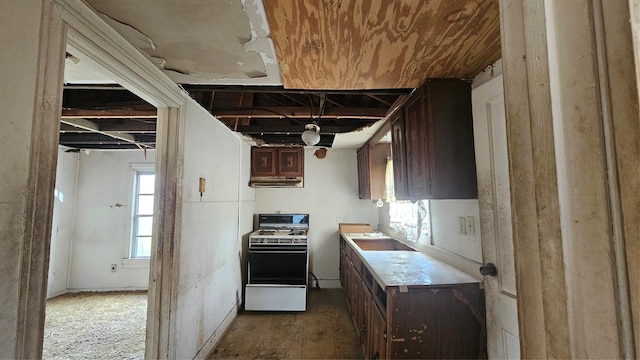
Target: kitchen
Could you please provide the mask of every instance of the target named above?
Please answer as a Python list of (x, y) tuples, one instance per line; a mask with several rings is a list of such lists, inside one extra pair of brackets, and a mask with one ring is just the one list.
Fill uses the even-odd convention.
[[(219, 121), (211, 121), (206, 111), (200, 109), (189, 114), (190, 119), (202, 118), (200, 122), (190, 120), (187, 137), (191, 141), (185, 146), (186, 169), (183, 182), (185, 211), (183, 229), (180, 276), (193, 284), (185, 290), (189, 299), (178, 311), (190, 314), (194, 310), (193, 303), (202, 306), (203, 313), (214, 313), (222, 327), (231, 322), (243, 299), (242, 273), (246, 270), (246, 248), (249, 235), (256, 227), (256, 213), (308, 213), (310, 220), (309, 243), (310, 269), (318, 278), (321, 289), (341, 287), (339, 280), (339, 244), (337, 232), (339, 223), (367, 223), (388, 231), (388, 203), (379, 209), (376, 199), (360, 199), (358, 185), (358, 155), (355, 149), (329, 149), (323, 157), (316, 156), (317, 147), (307, 147), (304, 151), (304, 187), (250, 187), (251, 145), (238, 139)], [(458, 221), (460, 216), (472, 218), (479, 222), (478, 200), (431, 200), (433, 238), (438, 247), (419, 243), (413, 246), (438, 250), (442, 256), (457, 251), (464, 256), (453, 256), (453, 260), (466, 265), (466, 271), (476, 273), (481, 261), (480, 232), (460, 234)], [(113, 177), (127, 177), (128, 162), (143, 162), (142, 153), (138, 151), (120, 153), (119, 160), (107, 152), (94, 151), (89, 153), (59, 153), (66, 158), (78, 157), (80, 169), (93, 168), (92, 181), (85, 181), (81, 188), (84, 194), (99, 193), (116, 195), (104, 200), (108, 204), (118, 203), (124, 194), (109, 186), (124, 182)], [(101, 278), (112, 283), (114, 274), (108, 270), (109, 263), (121, 263), (116, 250), (124, 246), (108, 239), (109, 230), (92, 236), (88, 242), (77, 238), (74, 257), (87, 263), (82, 272), (74, 275), (72, 283), (81, 288), (90, 285), (99, 287)], [(138, 269), (124, 268), (115, 273), (132, 281)], [(222, 297), (211, 292), (201, 292), (212, 281), (216, 289), (232, 296)], [(193, 330), (191, 325), (195, 319), (183, 322), (179, 335)], [(100, 208), (79, 207), (76, 211), (87, 216)], [(230, 150), (236, 148), (242, 152), (242, 157), (235, 161)], [(195, 340), (186, 336), (179, 341), (181, 347)], [(108, 185), (101, 184), (98, 178), (112, 177)], [(234, 241), (211, 241), (210, 237), (223, 239), (238, 238)], [(206, 180), (204, 189), (200, 189), (198, 181), (201, 177)], [(110, 212), (127, 212), (125, 208), (112, 208)], [(208, 154), (223, 152), (225, 157), (212, 157)], [(234, 222), (240, 222), (242, 230), (234, 230)], [(213, 165), (201, 167), (201, 163)], [(215, 137), (211, 142), (209, 133)], [(236, 203), (235, 198), (244, 199)]]
[[(262, 200), (277, 201), (270, 193), (270, 189), (255, 190), (245, 186), (249, 181), (250, 147), (224, 126), (213, 121), (210, 115), (190, 99), (185, 99), (183, 93), (175, 89), (175, 84), (156, 78), (151, 87), (140, 73), (157, 74), (157, 68), (151, 67), (134, 47), (114, 47), (101, 41), (97, 33), (108, 34), (113, 38), (119, 39), (113, 30), (103, 26), (99, 19), (83, 7), (82, 11), (74, 12), (68, 10), (81, 5), (75, 4), (64, 8), (61, 12), (65, 17), (65, 21), (70, 27), (69, 41), (76, 49), (81, 48), (86, 51), (79, 51), (77, 56), (87, 59), (94, 58), (98, 52), (102, 58), (110, 58), (102, 64), (111, 69), (113, 74), (120, 74), (119, 80), (127, 81), (131, 88), (141, 95), (146, 93), (147, 98), (161, 108), (159, 122), (164, 132), (160, 132), (159, 148), (164, 150), (157, 154), (159, 166), (157, 170), (164, 174), (161, 184), (162, 195), (159, 199), (161, 213), (159, 214), (164, 220), (162, 227), (157, 229), (159, 247), (157, 256), (152, 259), (152, 267), (155, 272), (151, 285), (152, 303), (156, 304), (153, 308), (149, 329), (150, 337), (160, 341), (150, 341), (148, 350), (151, 357), (167, 357), (169, 353), (174, 357), (196, 357), (200, 351), (206, 352), (212, 347), (233, 318), (238, 306), (241, 292), (241, 267), (239, 255), (244, 241), (243, 237), (253, 231), (253, 215), (260, 212), (288, 211), (293, 212), (301, 211), (290, 201), (273, 206)], [(519, 280), (531, 280), (532, 285), (548, 284), (550, 280), (573, 296), (555, 295), (545, 287), (543, 292), (532, 286), (530, 290), (521, 286), (517, 290), (524, 290), (534, 302), (523, 305), (520, 309), (527, 320), (523, 324), (540, 336), (527, 335), (524, 340), (537, 350), (535, 339), (545, 339), (545, 327), (538, 327), (540, 319), (558, 322), (557, 326), (550, 328), (548, 336), (560, 329), (565, 332), (585, 334), (585, 338), (575, 339), (568, 335), (566, 343), (550, 350), (558, 357), (566, 357), (571, 354), (569, 344), (580, 350), (574, 356), (593, 354), (615, 353), (619, 339), (627, 339), (628, 330), (617, 332), (617, 322), (608, 319), (618, 319), (617, 309), (624, 309), (626, 305), (619, 305), (610, 299), (616, 291), (612, 286), (603, 286), (604, 291), (592, 291), (591, 285), (592, 273), (602, 274), (600, 284), (612, 284), (615, 277), (611, 272), (612, 257), (596, 256), (609, 249), (608, 245), (609, 233), (603, 230), (603, 236), (595, 236), (588, 234), (595, 229), (607, 228), (605, 219), (598, 216), (598, 221), (586, 221), (589, 225), (583, 228), (572, 228), (591, 240), (590, 246), (598, 245), (597, 251), (576, 247), (568, 247), (571, 257), (580, 261), (569, 262), (574, 267), (568, 268), (567, 283), (581, 285), (577, 288), (564, 284), (564, 273), (555, 268), (543, 268), (555, 275), (543, 282), (539, 271), (518, 271)], [(335, 236), (337, 222), (364, 222), (379, 225), (377, 210), (369, 201), (357, 199), (357, 175), (354, 166), (357, 156), (353, 150), (340, 161), (337, 157), (332, 161), (332, 151), (328, 151), (325, 162), (320, 163), (306, 162), (311, 169), (305, 175), (305, 179), (311, 174), (304, 184), (311, 185), (308, 181), (316, 179), (315, 185), (329, 191), (348, 195), (341, 199), (327, 199), (326, 191), (313, 193), (314, 198), (298, 196), (297, 191), (307, 191), (307, 187), (303, 189), (274, 189), (274, 191), (287, 191), (287, 197), (310, 205), (311, 219), (320, 218), (330, 210), (343, 216), (339, 219), (333, 217), (318, 230), (319, 234), (326, 236)], [(50, 34), (48, 40), (40, 43), (51, 45), (46, 49), (42, 49), (42, 55), (36, 45), (27, 49), (20, 44), (13, 44), (5, 60), (7, 64), (15, 64), (14, 54), (20, 60), (25, 60), (18, 66), (8, 66), (8, 72), (2, 76), (8, 78), (7, 84), (7, 107), (13, 115), (31, 119), (42, 119), (33, 115), (34, 109), (41, 109), (33, 104), (44, 104), (45, 95), (34, 98), (34, 88), (40, 75), (35, 69), (40, 62), (32, 59), (42, 59), (49, 64), (57, 64), (64, 56), (64, 41), (62, 36), (55, 38), (54, 34), (63, 34), (62, 21), (55, 23), (50, 24), (54, 30), (42, 33)], [(11, 317), (19, 317), (32, 326), (20, 327), (12, 322), (3, 329), (3, 349), (10, 349), (8, 357), (13, 357), (13, 349), (23, 349), (20, 351), (37, 351), (38, 346), (28, 346), (38, 342), (38, 334), (23, 329), (38, 329), (38, 323), (43, 315), (43, 296), (26, 296), (19, 289), (19, 278), (34, 289), (41, 288), (37, 283), (42, 283), (42, 278), (46, 279), (46, 274), (35, 271), (25, 280), (18, 270), (12, 271), (7, 274), (7, 295), (2, 300), (8, 304), (16, 304), (18, 298), (24, 299), (30, 306), (7, 306), (4, 311), (10, 312)], [(7, 154), (17, 154), (21, 158), (26, 158), (32, 153), (55, 154), (58, 138), (57, 132), (28, 129), (20, 132), (9, 127), (7, 131), (16, 136), (7, 144)], [(39, 182), (27, 182), (26, 179), (32, 179), (26, 169), (31, 165), (42, 172), (42, 181), (55, 178), (55, 172), (46, 166), (56, 161), (43, 161), (37, 164), (33, 162), (25, 161), (25, 165), (12, 162), (19, 171), (7, 174), (8, 178), (16, 180), (6, 184), (7, 193), (19, 198), (23, 193), (21, 184), (30, 183), (29, 192), (35, 193), (34, 200), (36, 204), (50, 204), (53, 185), (45, 191), (35, 191), (41, 186), (46, 186)], [(42, 25), (40, 16), (43, 10), (25, 6), (12, 9), (11, 15), (17, 12), (20, 16), (8, 16), (2, 20), (10, 34), (14, 27), (28, 33), (35, 40), (41, 36), (38, 32)], [(571, 45), (570, 39), (575, 30), (566, 28), (576, 24), (583, 25), (577, 12), (564, 12), (560, 9), (555, 8), (546, 13), (556, 16), (562, 15), (564, 20), (573, 18), (574, 22), (555, 23), (558, 27), (554, 33), (566, 44)], [(560, 185), (566, 186), (577, 182), (585, 193), (593, 193), (593, 188), (602, 189), (597, 184), (589, 188), (587, 181), (596, 181), (591, 177), (574, 176), (573, 169), (563, 162), (558, 166), (573, 175), (568, 181), (565, 173), (561, 173)], [(505, 59), (505, 69), (510, 69), (510, 73), (505, 72), (505, 86), (508, 90), (514, 83), (513, 75), (517, 73), (518, 64), (510, 59), (517, 58), (522, 62), (523, 57), (511, 51), (513, 43), (509, 42), (506, 46)], [(531, 221), (543, 221), (547, 218), (539, 219), (535, 211), (529, 216), (522, 215), (526, 208), (528, 198), (519, 197), (523, 193), (520, 188), (515, 193), (514, 204), (518, 205), (515, 217), (525, 225)], [(541, 304), (548, 301), (557, 304), (569, 302), (568, 310), (573, 316), (569, 319), (555, 316)], [(46, 264), (47, 259), (43, 252), (31, 251), (16, 259), (16, 263), (11, 268), (19, 269), (18, 263), (25, 257), (30, 258), (23, 264)], [(43, 142), (32, 144), (36, 148), (26, 149), (21, 144), (30, 142), (31, 136), (34, 132), (40, 134), (48, 134), (47, 139), (52, 138), (55, 145)], [(637, 219), (637, 214), (630, 212), (634, 205), (630, 201), (637, 198), (632, 191), (631, 196), (623, 196), (623, 213), (632, 219)], [(526, 256), (525, 250), (535, 251), (531, 254), (537, 254), (535, 249), (515, 249), (521, 260), (545, 260), (543, 255)], [(613, 339), (600, 339), (596, 333), (601, 333), (602, 327), (611, 328), (610, 334), (624, 334)], [(568, 203), (573, 206), (563, 210), (572, 210), (590, 199), (572, 197)], [(11, 226), (9, 230), (15, 239), (24, 239), (22, 227)], [(41, 68), (52, 78), (58, 78), (59, 70), (52, 66)], [(621, 169), (623, 173), (628, 169), (624, 159), (634, 159), (633, 155), (624, 158), (624, 149), (617, 152), (622, 162)], [(207, 179), (207, 185), (201, 202), (198, 181), (201, 177)], [(31, 237), (24, 235), (25, 239), (41, 239), (29, 246), (46, 246), (48, 241), (35, 235)], [(42, 85), (55, 94), (60, 84), (53, 80)], [(515, 184), (526, 187), (525, 178), (546, 179), (536, 174), (515, 180)], [(331, 188), (322, 182), (326, 174), (332, 175), (337, 179)], [(530, 233), (518, 233), (519, 245), (527, 245)], [(625, 181), (635, 178), (621, 176), (623, 193), (633, 188)], [(337, 279), (337, 267), (332, 267), (333, 275), (330, 270), (323, 275), (329, 280)], [(569, 151), (576, 148), (577, 144), (569, 142), (560, 148)], [(356, 214), (350, 209), (331, 204), (335, 202), (359, 210), (360, 214)], [(517, 149), (509, 148), (509, 157), (522, 155)], [(28, 224), (38, 227), (38, 223), (28, 221), (29, 217), (25, 215), (24, 224), (26, 229)], [(59, 114), (52, 110), (43, 112), (56, 120)], [(522, 117), (515, 116), (509, 111), (509, 121), (521, 121)], [(50, 216), (45, 213), (39, 219), (44, 223), (50, 223)], [(500, 15), (506, 19), (518, 18), (517, 14), (510, 13)], [(607, 208), (598, 202), (597, 206), (585, 206), (581, 208), (598, 209)], [(581, 326), (577, 321), (586, 318), (591, 326)], [(565, 235), (559, 240), (561, 245), (570, 240), (570, 235)], [(583, 74), (573, 76), (576, 81), (591, 77)], [(544, 16), (535, 13), (529, 8), (524, 11), (531, 16)], [(634, 119), (633, 115), (627, 117), (616, 115), (613, 119)], [(507, 99), (513, 100), (514, 92), (512, 87), (511, 92), (507, 91)], [(515, 131), (510, 131), (508, 136), (526, 136)], [(540, 271), (540, 264), (532, 261), (532, 268)], [(161, 314), (175, 314), (174, 318), (170, 321)], [(19, 336), (20, 341), (16, 340), (15, 334), (31, 334), (31, 337)], [(597, 170), (598, 178), (606, 177), (605, 172)], [(121, 62), (117, 60), (126, 58), (137, 60), (132, 62)], [(545, 165), (554, 164), (555, 159), (542, 161)], [(572, 133), (579, 138), (590, 137), (586, 134)], [(582, 170), (590, 169), (592, 165), (580, 164)], [(629, 246), (634, 246), (633, 237), (628, 235)], [(77, 17), (89, 17), (88, 21), (76, 21)], [(334, 245), (334, 253), (330, 255), (337, 259), (337, 245)], [(587, 215), (578, 212), (578, 219), (583, 220)], [(505, 23), (509, 29), (518, 29), (511, 23)], [(570, 59), (562, 54), (555, 54), (559, 59)], [(569, 81), (563, 78), (558, 80), (554, 72), (553, 81)], [(38, 233), (46, 234), (48, 230), (44, 226)], [(89, 49), (103, 49), (90, 55)], [(318, 208), (315, 203), (322, 203), (327, 209)], [(515, 105), (508, 111), (523, 110)], [(538, 58), (534, 55), (525, 57), (532, 61)], [(157, 84), (167, 85), (162, 90), (158, 90)], [(628, 14), (617, 16), (617, 19), (628, 18)], [(548, 238), (557, 239), (552, 237), (536, 237), (537, 241)], [(455, 210), (454, 222), (461, 213)], [(637, 309), (637, 302), (632, 302), (631, 308)], [(308, 152), (306, 158), (313, 159), (313, 154)], [(527, 161), (516, 162), (514, 166), (527, 163)], [(576, 274), (586, 275), (587, 279), (579, 278)], [(524, 174), (529, 174), (526, 169), (518, 168)], [(630, 264), (635, 264), (634, 259), (628, 256)], [(637, 284), (631, 283), (631, 289), (637, 289)], [(623, 136), (624, 141), (637, 141)], [(506, 33), (507, 38), (518, 31)], [(617, 78), (620, 83), (626, 82), (624, 78)], [(559, 129), (551, 129), (550, 133), (557, 133)], [(24, 244), (16, 240), (9, 244)], [(582, 271), (595, 267), (597, 271)], [(629, 272), (632, 276), (636, 270), (630, 268)], [(532, 105), (532, 109), (538, 109), (543, 107)], [(574, 60), (566, 61), (570, 67)], [(530, 31), (531, 27), (525, 25), (525, 30)], [(26, 312), (25, 308), (38, 310)], [(87, 45), (86, 39), (94, 39)], [(22, 214), (22, 206), (16, 213)], [(236, 279), (230, 285), (228, 279)], [(615, 86), (612, 91), (618, 91), (619, 87)], [(101, 32), (95, 31), (94, 27), (100, 28)], [(345, 179), (344, 174), (348, 175), (351, 180)], [(576, 41), (574, 46), (583, 46)], [(631, 255), (632, 247), (626, 251)], [(595, 114), (599, 111), (592, 111), (588, 114)], [(518, 129), (528, 129), (526, 125)], [(598, 190), (598, 195), (606, 192)], [(520, 226), (517, 231), (525, 231)], [(564, 259), (561, 254), (559, 264)], [(596, 315), (605, 312), (606, 316)], [(524, 35), (534, 37), (533, 33)], [(565, 88), (561, 86), (561, 95)], [(317, 169), (313, 169), (314, 165), (319, 165)], [(625, 227), (626, 232), (633, 231)], [(529, 350), (533, 347), (522, 347)], [(536, 52), (536, 48), (528, 51)], [(563, 223), (563, 227), (571, 225)], [(194, 328), (193, 324), (201, 324)], [(79, 34), (85, 34), (83, 39)], [(580, 68), (587, 69), (589, 65)], [(531, 244), (538, 244), (534, 240)]]

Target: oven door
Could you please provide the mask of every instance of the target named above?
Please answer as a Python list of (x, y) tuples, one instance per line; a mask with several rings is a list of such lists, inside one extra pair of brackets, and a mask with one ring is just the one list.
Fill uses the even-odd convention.
[(307, 259), (308, 253), (306, 247), (286, 246), (264, 246), (264, 247), (249, 248), (249, 284), (259, 284), (306, 285), (307, 281)]

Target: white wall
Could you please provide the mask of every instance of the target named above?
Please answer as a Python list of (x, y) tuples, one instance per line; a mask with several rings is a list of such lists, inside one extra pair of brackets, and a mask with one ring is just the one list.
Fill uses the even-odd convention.
[[(482, 252), (478, 201), (474, 199), (468, 200), (430, 200), (432, 244), (427, 244), (407, 242), (420, 251), (437, 258), (473, 276), (479, 277), (478, 269), (482, 261)], [(394, 231), (390, 228), (389, 207), (387, 203), (379, 209), (380, 230), (403, 241), (407, 241), (405, 236)], [(461, 216), (474, 218), (475, 234), (461, 234), (459, 230), (459, 220)]]
[[(251, 231), (252, 217), (254, 210), (254, 190), (248, 188), (249, 176), (249, 146), (190, 99), (186, 107), (186, 112), (182, 190), (182, 216), (181, 237), (178, 245), (179, 275), (176, 323), (177, 349), (175, 356), (179, 358), (205, 357), (224, 333), (235, 316), (242, 299), (242, 270), (240, 257), (243, 249), (243, 236)], [(200, 177), (206, 178), (206, 189), (201, 199), (198, 189), (198, 181)]]
[(49, 298), (66, 293), (69, 274), (69, 257), (71, 248), (73, 227), (75, 211), (76, 180), (79, 158), (79, 153), (68, 153), (64, 151), (69, 148), (63, 147), (59, 147), (56, 174), (55, 198), (54, 202), (48, 277), (47, 298)]
[[(129, 254), (133, 193), (133, 184), (135, 173), (130, 164), (154, 164), (156, 151), (147, 151), (146, 159), (142, 150), (133, 151), (92, 151), (88, 154), (79, 153), (79, 159), (76, 198), (76, 205), (68, 287), (72, 291), (88, 290), (93, 291), (147, 289), (149, 278), (148, 274), (149, 268), (148, 261), (141, 260), (132, 263), (125, 261)], [(117, 272), (111, 271), (111, 264), (116, 264)]]
[(0, 68), (0, 85), (2, 116), (0, 120), (0, 205), (0, 253), (4, 254), (0, 266), (0, 343), (0, 358), (14, 358), (17, 343), (19, 307), (26, 305), (20, 303), (20, 283), (22, 267), (21, 261), (25, 234), (24, 224), (27, 199), (26, 191), (29, 178), (31, 140), (34, 135), (34, 118), (38, 67), (41, 17), (43, 2), (29, 2), (11, 3), (4, 0), (0, 14), (0, 27), (2, 31), (0, 58), (3, 64)]
[(358, 196), (357, 159), (355, 150), (328, 150), (325, 159), (318, 159), (313, 154), (315, 148), (307, 148), (305, 152), (305, 165), (304, 188), (256, 188), (256, 213), (308, 213), (310, 217), (309, 243), (310, 255), (310, 269), (319, 279), (321, 287), (339, 287), (339, 257), (338, 224), (343, 222), (358, 223), (368, 223), (377, 228), (378, 223), (377, 208), (371, 200), (360, 200)]
[[(433, 245), (440, 248), (478, 263), (482, 263), (482, 251), (478, 200), (434, 200), (430, 201), (432, 230), (433, 238)], [(472, 233), (460, 234), (459, 217), (465, 217), (466, 221), (469, 216), (473, 217), (475, 231)]]

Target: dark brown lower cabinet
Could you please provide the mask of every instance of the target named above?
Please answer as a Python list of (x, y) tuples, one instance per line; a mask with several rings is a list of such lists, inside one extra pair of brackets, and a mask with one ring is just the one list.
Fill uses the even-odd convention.
[(452, 284), (441, 286), (422, 286), (418, 285), (381, 287), (367, 266), (351, 248), (341, 238), (340, 255), (340, 275), (354, 323), (359, 333), (366, 359), (483, 359), (487, 358), (484, 292), (479, 283)]
[(375, 304), (370, 307), (369, 326), (369, 350), (368, 359), (387, 359), (386, 346), (387, 333), (386, 324), (386, 319), (379, 307)]
[(486, 336), (484, 315), (485, 311), (483, 290), (479, 288), (478, 284), (460, 284), (446, 287), (410, 288), (408, 292), (401, 292), (399, 288), (393, 288), (387, 289), (388, 307), (387, 313), (391, 315), (388, 338), (388, 358), (401, 359), (486, 358)]

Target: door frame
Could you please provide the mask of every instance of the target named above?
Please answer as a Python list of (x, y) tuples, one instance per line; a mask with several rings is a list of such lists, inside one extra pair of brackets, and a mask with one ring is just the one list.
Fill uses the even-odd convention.
[(522, 358), (633, 358), (640, 347), (640, 304), (640, 283), (628, 280), (640, 278), (638, 227), (638, 155), (639, 131), (637, 70), (634, 61), (638, 56), (634, 49), (629, 18), (638, 27), (637, 0), (610, 2), (602, 0), (576, 0), (568, 2), (541, 0), (500, 0), (500, 15), (509, 162), (515, 262), (521, 354)]
[(175, 355), (176, 338), (173, 332), (177, 303), (178, 244), (180, 239), (181, 209), (181, 186), (184, 113), (188, 95), (105, 22), (81, 0), (43, 0), (42, 29), (40, 36), (40, 64), (36, 94), (36, 109), (41, 113), (34, 117), (34, 131), (38, 134), (30, 147), (30, 174), (27, 186), (27, 210), (23, 219), (24, 234), (18, 313), (18, 329), (15, 355), (19, 358), (41, 358), (44, 328), (52, 212), (58, 145), (59, 118), (61, 101), (53, 105), (48, 99), (62, 97), (65, 48), (81, 60), (85, 61), (158, 109), (157, 129), (156, 186), (158, 192), (154, 206), (153, 244), (150, 265), (147, 317), (146, 358), (170, 358)]

